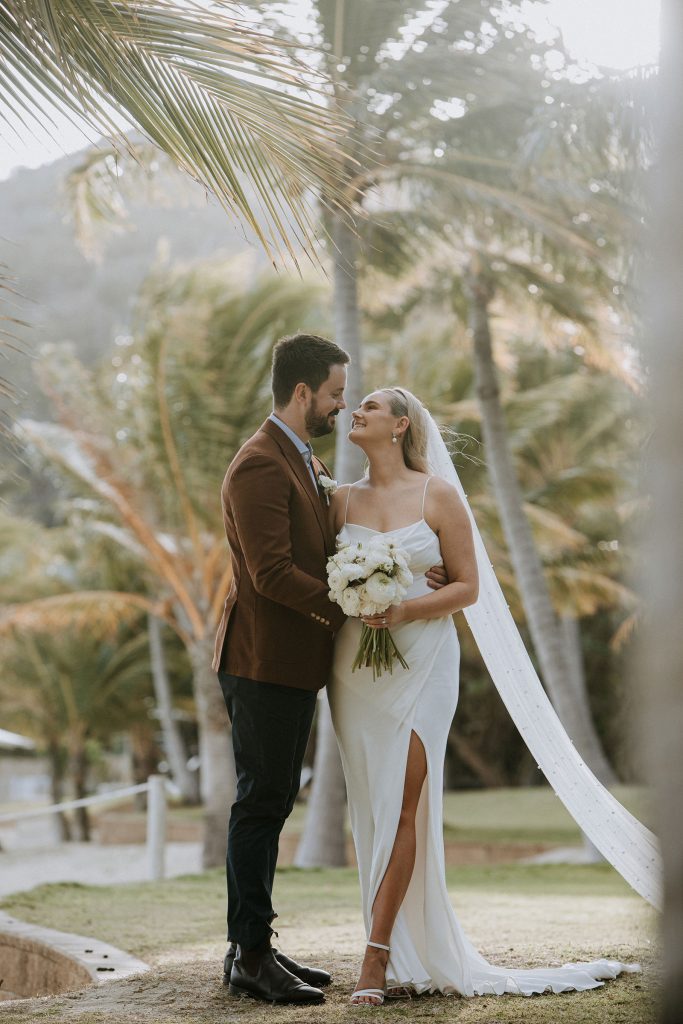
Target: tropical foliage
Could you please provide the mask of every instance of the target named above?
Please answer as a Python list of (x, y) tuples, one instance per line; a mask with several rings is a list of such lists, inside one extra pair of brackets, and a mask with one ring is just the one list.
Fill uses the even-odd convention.
[[(211, 664), (214, 638), (231, 578), (223, 531), (218, 483), (233, 453), (270, 410), (269, 373), (272, 346), (279, 335), (320, 319), (315, 286), (286, 281), (245, 284), (248, 268), (220, 260), (153, 276), (145, 286), (138, 311), (136, 333), (123, 341), (108, 367), (90, 373), (63, 349), (43, 352), (39, 370), (43, 388), (53, 401), (57, 423), (20, 422), (19, 428), (26, 441), (73, 480), (72, 515), (77, 515), (83, 528), (109, 538), (134, 562), (146, 581), (146, 595), (101, 592), (96, 599), (121, 609), (133, 604), (164, 620), (181, 640), (191, 661), (200, 734), (201, 778), (206, 820), (205, 862), (220, 863), (224, 857), (226, 815), (234, 785), (227, 715)], [(75, 593), (52, 599), (73, 609), (95, 596)], [(25, 608), (13, 611), (14, 616), (27, 615)]]
[[(613, 765), (628, 779), (636, 770), (621, 745), (623, 730), (613, 707), (626, 707), (621, 673), (639, 611), (627, 582), (632, 560), (628, 524), (641, 510), (632, 471), (647, 430), (640, 413), (642, 373), (633, 345), (632, 248), (643, 207), (643, 172), (653, 157), (640, 116), (651, 90), (648, 80), (579, 80), (558, 40), (548, 52), (527, 30), (518, 8), (477, 2), (411, 5), (399, 0), (314, 0), (308, 36), (292, 32), (280, 3), (250, 3), (261, 29), (275, 33), (266, 47), (251, 23), (231, 26), (219, 42), (224, 15), (196, 5), (197, 35), (178, 8), (145, 1), (133, 27), (129, 5), (98, 0), (60, 5), (59, 17), (50, 23), (42, 5), (0, 4), (0, 16), (10, 27), (11, 62), (26, 57), (33, 85), (58, 89), (65, 108), (84, 106), (95, 124), (106, 108), (131, 115), (144, 138), (127, 136), (129, 156), (109, 148), (87, 157), (69, 178), (74, 214), (82, 236), (121, 214), (122, 182), (132, 193), (169, 168), (158, 147), (246, 219), (268, 250), (310, 240), (314, 220), (328, 231), (334, 339), (352, 354), (348, 405), (352, 410), (366, 385), (408, 384), (456, 434), (456, 462), (513, 612), (558, 706), (584, 709), (567, 724), (577, 744), (593, 743), (588, 761), (607, 782)], [(88, 592), (81, 574), (5, 599), (4, 634), (41, 636), (40, 656), (58, 668), (66, 655), (40, 629), (67, 613), (77, 631), (89, 613), (118, 622), (143, 611), (172, 630), (190, 657), (199, 725), (207, 828), (205, 864), (222, 862), (231, 777), (227, 720), (210, 662), (213, 636), (230, 580), (218, 498), (219, 479), (233, 453), (269, 410), (268, 369), (275, 338), (299, 328), (328, 331), (330, 293), (323, 285), (256, 277), (248, 261), (215, 260), (191, 266), (157, 268), (145, 282), (129, 333), (120, 335), (107, 363), (88, 371), (62, 347), (41, 352), (40, 378), (54, 409), (54, 422), (21, 422), (25, 453), (63, 483), (48, 546), (66, 521), (133, 564), (135, 586), (95, 583)], [(490, 786), (536, 780), (530, 762), (462, 624), (462, 698), (451, 738), (450, 783)], [(320, 713), (311, 815), (299, 863), (319, 863), (343, 854), (343, 788), (330, 722)], [(359, 474), (340, 422), (335, 476), (344, 481)], [(348, 132), (343, 155), (334, 146), (340, 121), (328, 122), (328, 106), (339, 109)], [(322, 86), (318, 104), (303, 102), (300, 88), (311, 73)], [(112, 42), (100, 71), (91, 61), (105, 37)]]
[[(636, 116), (615, 119), (610, 112), (618, 88), (601, 89), (595, 80), (580, 87), (573, 79), (559, 39), (547, 55), (514, 7), (475, 3), (427, 5), (421, 11), (402, 5), (316, 4), (320, 34), (337, 64), (333, 80), (349, 88), (359, 123), (352, 135), (362, 169), (347, 174), (363, 214), (358, 223), (361, 240), (342, 222), (333, 222), (336, 337), (361, 365), (360, 305), (374, 283), (367, 266), (377, 262), (384, 272), (408, 276), (414, 304), (423, 301), (430, 268), (449, 296), (454, 313), (468, 325), (492, 482), (543, 677), (559, 715), (581, 745), (590, 720), (577, 721), (564, 643), (507, 448), (491, 341), (489, 306), (504, 286), (543, 307), (583, 325), (596, 326), (598, 306), (610, 313), (609, 301), (623, 285), (625, 246), (633, 236), (638, 216), (633, 181), (644, 160), (644, 147), (632, 145), (639, 125)], [(607, 782), (610, 769), (599, 752), (588, 760)], [(337, 474), (343, 481), (357, 475), (344, 460)], [(349, 391), (352, 405), (359, 396), (361, 381), (354, 376)], [(318, 835), (332, 833), (330, 805), (326, 806), (326, 827)], [(606, 336), (595, 347), (608, 362)], [(328, 862), (320, 852), (310, 862)], [(335, 828), (341, 829), (342, 814), (338, 810)], [(576, 159), (576, 150), (588, 153), (585, 160)], [(371, 144), (381, 138), (373, 159)], [(574, 119), (568, 116), (577, 106), (581, 113)], [(589, 336), (600, 337), (599, 326)]]
[(333, 203), (341, 197), (334, 178), (344, 120), (331, 109), (323, 77), (295, 54), (290, 44), (275, 39), (225, 3), (211, 9), (195, 0), (177, 4), (160, 0), (116, 3), (111, 0), (70, 0), (47, 6), (37, 0), (1, 0), (0, 15), (4, 61), (0, 71), (0, 93), (5, 109), (17, 112), (18, 122), (5, 123), (3, 135), (37, 122), (44, 127), (54, 110), (115, 140), (118, 148), (137, 158), (121, 127), (130, 122), (220, 201), (223, 207), (247, 223), (271, 256), (285, 249), (296, 257), (295, 239), (310, 242), (315, 231), (307, 194), (323, 187)]

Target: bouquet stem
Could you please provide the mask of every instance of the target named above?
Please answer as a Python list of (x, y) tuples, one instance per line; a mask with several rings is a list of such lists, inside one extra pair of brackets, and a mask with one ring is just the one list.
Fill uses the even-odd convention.
[(392, 674), (394, 659), (397, 659), (404, 669), (408, 669), (409, 665), (402, 656), (388, 628), (373, 629), (363, 622), (358, 650), (351, 671), (364, 667), (372, 668), (374, 681), (387, 669)]

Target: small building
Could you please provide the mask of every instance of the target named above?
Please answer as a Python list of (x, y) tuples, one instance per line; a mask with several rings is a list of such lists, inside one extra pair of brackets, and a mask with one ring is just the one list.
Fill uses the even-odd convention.
[(0, 728), (0, 804), (37, 801), (50, 796), (50, 778), (47, 760), (36, 752), (36, 743), (28, 737)]

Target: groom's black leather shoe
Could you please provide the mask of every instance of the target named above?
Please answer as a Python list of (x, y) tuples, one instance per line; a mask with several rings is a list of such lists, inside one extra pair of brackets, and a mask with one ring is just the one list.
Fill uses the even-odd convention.
[(258, 999), (276, 1004), (305, 1004), (316, 1005), (324, 1002), (324, 995), (322, 991), (303, 982), (279, 963), (272, 950), (268, 950), (259, 960), (256, 973), (252, 974), (247, 971), (238, 954), (233, 961), (229, 981), (229, 991), (231, 995)]
[[(322, 988), (331, 984), (332, 979), (330, 974), (322, 969), (300, 965), (280, 951), (273, 949), (272, 951), (277, 961), (291, 973), (308, 985), (318, 988)], [(229, 984), (232, 967), (236, 952), (236, 947), (235, 943), (230, 943), (224, 961), (224, 985)]]

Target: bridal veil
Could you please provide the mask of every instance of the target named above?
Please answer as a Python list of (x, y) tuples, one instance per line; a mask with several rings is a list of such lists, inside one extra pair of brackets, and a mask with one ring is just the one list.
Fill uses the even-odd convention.
[(464, 614), (493, 681), (515, 724), (542, 772), (575, 821), (603, 855), (635, 890), (654, 906), (661, 903), (661, 872), (656, 837), (624, 807), (598, 780), (579, 755), (547, 697), (512, 616), (488, 556), (468, 501), (446, 445), (432, 416), (426, 410), (428, 423), (428, 459), (430, 471), (455, 486), (467, 509), (473, 532), (479, 576), (479, 596), (476, 603), (464, 609)]

